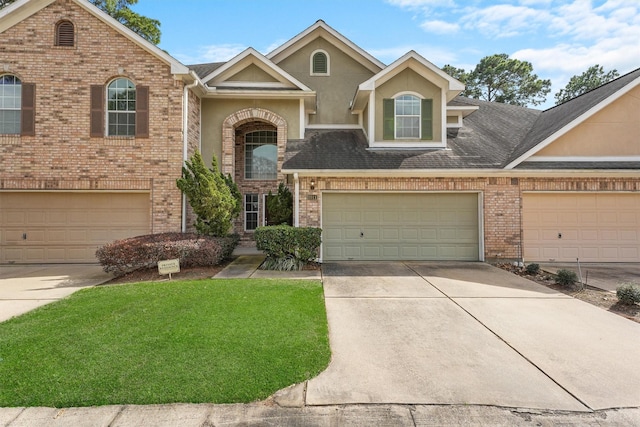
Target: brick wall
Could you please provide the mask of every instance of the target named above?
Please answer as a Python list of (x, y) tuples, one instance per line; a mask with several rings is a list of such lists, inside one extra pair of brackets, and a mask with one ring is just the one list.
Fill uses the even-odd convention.
[[(176, 231), (180, 229), (181, 215), (181, 197), (174, 180), (180, 176), (182, 157), (182, 83), (174, 80), (169, 66), (135, 44), (69, 0), (59, 0), (0, 34), (0, 73), (14, 74), (24, 82), (36, 84), (36, 133), (33, 137), (0, 135), (0, 190), (18, 189), (31, 190), (149, 190), (153, 232)], [(114, 77), (127, 77), (137, 85), (149, 86), (149, 138), (89, 137), (90, 85), (107, 85)], [(69, 19), (75, 26), (77, 44), (73, 47), (53, 47), (55, 25), (61, 19)], [(197, 134), (190, 133), (190, 143), (199, 138), (199, 112), (197, 121), (191, 118), (191, 129), (198, 129)]]

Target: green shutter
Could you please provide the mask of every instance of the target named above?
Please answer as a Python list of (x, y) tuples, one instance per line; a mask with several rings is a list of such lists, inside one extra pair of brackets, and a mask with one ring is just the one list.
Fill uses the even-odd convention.
[(383, 140), (391, 140), (395, 139), (395, 125), (394, 121), (395, 113), (395, 99), (383, 99)]
[(421, 140), (433, 140), (433, 99), (422, 99), (421, 104), (421, 113), (422, 127)]

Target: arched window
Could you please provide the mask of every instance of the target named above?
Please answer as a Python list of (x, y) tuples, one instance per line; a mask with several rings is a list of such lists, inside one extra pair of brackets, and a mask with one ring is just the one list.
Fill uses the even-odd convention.
[(22, 96), (22, 83), (20, 79), (10, 74), (0, 75), (0, 134), (21, 134), (21, 118)]
[(56, 24), (55, 33), (55, 45), (60, 46), (73, 47), (75, 44), (75, 29), (74, 25), (71, 21), (65, 20), (61, 20)]
[(277, 180), (277, 131), (255, 131), (245, 134), (245, 179), (260, 180)]
[(117, 78), (107, 85), (107, 136), (136, 136), (136, 88), (131, 80), (124, 78)]
[(329, 75), (329, 64), (330, 66), (329, 56), (326, 51), (321, 50), (317, 50), (312, 53), (311, 60), (311, 75)]

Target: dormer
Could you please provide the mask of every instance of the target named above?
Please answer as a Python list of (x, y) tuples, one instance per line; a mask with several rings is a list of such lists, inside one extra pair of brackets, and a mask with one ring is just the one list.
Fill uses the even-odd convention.
[(464, 85), (444, 72), (415, 52), (411, 51), (368, 80), (359, 85), (351, 107), (352, 113), (362, 115), (362, 122), (371, 148), (446, 148), (447, 116), (458, 112), (447, 113), (447, 103), (464, 90)]

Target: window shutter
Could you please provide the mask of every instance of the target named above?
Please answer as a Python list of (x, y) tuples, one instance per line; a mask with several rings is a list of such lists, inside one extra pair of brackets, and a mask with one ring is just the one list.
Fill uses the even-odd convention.
[(395, 115), (395, 99), (383, 99), (383, 140), (391, 140), (395, 139), (395, 125), (394, 121)]
[(421, 140), (433, 140), (433, 99), (422, 99), (421, 104), (421, 113), (422, 129)]
[(105, 104), (104, 100), (105, 88), (101, 85), (92, 85), (90, 91), (90, 137), (104, 137), (104, 112)]
[(22, 83), (21, 104), (21, 135), (26, 136), (35, 136), (35, 84), (29, 83)]
[(135, 136), (139, 138), (149, 138), (149, 86), (136, 86), (136, 119), (135, 126), (136, 124)]

